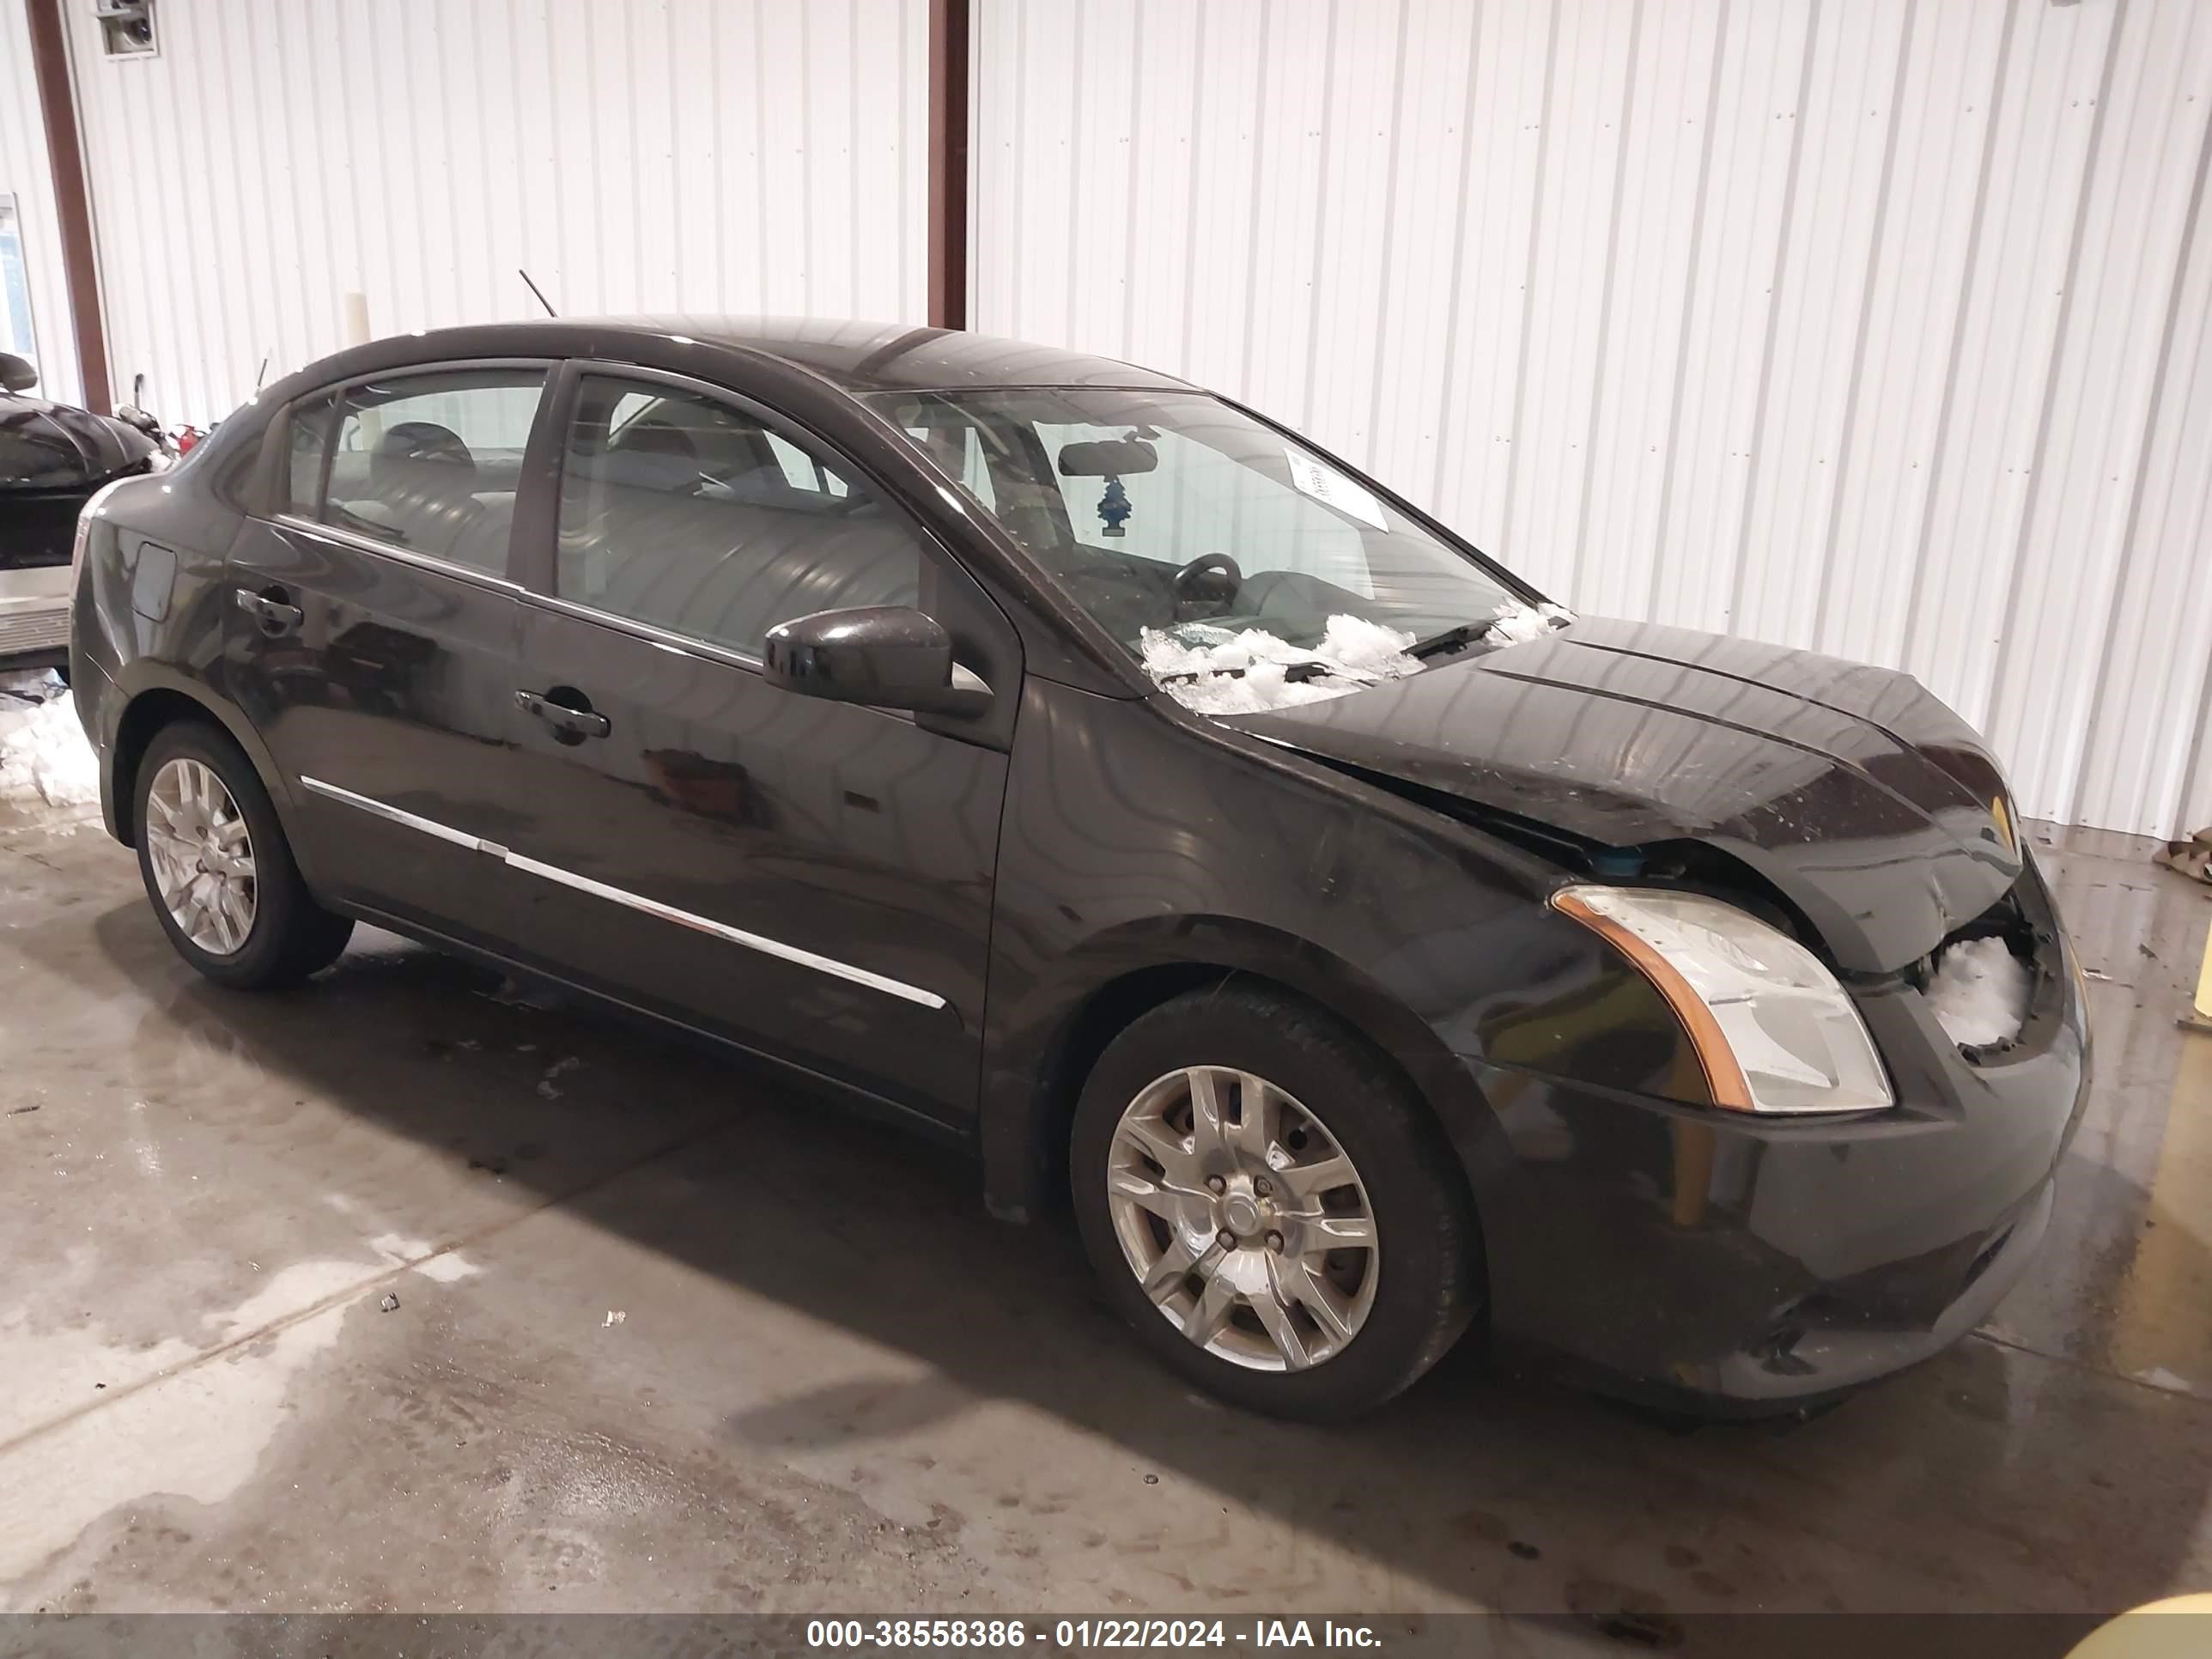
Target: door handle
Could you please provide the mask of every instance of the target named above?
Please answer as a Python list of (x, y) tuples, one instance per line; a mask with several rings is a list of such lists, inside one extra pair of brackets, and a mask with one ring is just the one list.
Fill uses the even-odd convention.
[(610, 735), (612, 723), (606, 716), (586, 708), (573, 708), (544, 694), (520, 689), (514, 694), (518, 707), (548, 724), (562, 740), (573, 743), (586, 738), (605, 738)]
[(273, 587), (258, 593), (242, 588), (234, 591), (234, 599), (238, 608), (255, 618), (264, 634), (273, 638), (295, 631), (303, 623), (303, 611), (285, 600), (282, 587)]

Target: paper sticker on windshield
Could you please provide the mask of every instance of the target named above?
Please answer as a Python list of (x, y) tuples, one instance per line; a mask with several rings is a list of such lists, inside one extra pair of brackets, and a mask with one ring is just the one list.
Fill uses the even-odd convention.
[(1389, 528), (1381, 503), (1370, 490), (1286, 445), (1285, 453), (1291, 482), (1297, 489), (1344, 514), (1382, 531)]

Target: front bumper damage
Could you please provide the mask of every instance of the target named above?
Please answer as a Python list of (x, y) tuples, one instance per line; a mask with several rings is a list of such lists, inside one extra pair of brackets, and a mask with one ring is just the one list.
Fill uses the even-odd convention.
[(1945, 1037), (1922, 993), (1905, 979), (1854, 993), (1896, 1084), (1898, 1107), (1844, 1119), (1774, 1120), (1590, 1087), (1478, 1059), (1464, 1061), (1496, 1114), (1510, 1154), (1498, 1168), (1471, 1169), (1489, 1248), (1492, 1335), (1604, 1390), (1708, 1415), (1753, 1415), (1811, 1407), (1936, 1354), (1976, 1327), (2027, 1270), (2050, 1218), (2056, 1171), (2088, 1096), (2090, 1044), (2070, 951), (2031, 863), (2018, 896), (2041, 933), (2035, 1000), (2019, 1042), (2002, 1053), (1964, 1053)]

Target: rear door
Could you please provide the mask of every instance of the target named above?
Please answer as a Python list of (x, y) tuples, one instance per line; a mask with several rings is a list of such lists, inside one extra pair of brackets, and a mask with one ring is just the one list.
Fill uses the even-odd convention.
[(472, 943), (500, 946), (511, 920), (512, 878), (487, 851), (513, 827), (510, 720), (522, 615), (508, 566), (518, 492), (549, 374), (546, 364), (503, 362), (405, 370), (337, 390), (293, 409), (288, 497), (271, 519), (253, 520), (234, 550), (225, 652), (231, 692), (275, 755), (295, 806), (301, 855), (312, 877), (336, 896)]
[(762, 677), (763, 635), (777, 621), (851, 605), (916, 604), (947, 626), (962, 663), (993, 684), (1003, 710), (1019, 696), (1018, 642), (972, 579), (848, 462), (763, 408), (695, 382), (612, 367), (577, 373), (561, 451), (556, 548), (526, 605), (516, 749), (525, 821), (512, 827), (513, 867), (533, 878), (520, 891), (519, 934), (531, 958), (589, 984), (957, 1124), (973, 1114), (1008, 720), (981, 727), (787, 694)]

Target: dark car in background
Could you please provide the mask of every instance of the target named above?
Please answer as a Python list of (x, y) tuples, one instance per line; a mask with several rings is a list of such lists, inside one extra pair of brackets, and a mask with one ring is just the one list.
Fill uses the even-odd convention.
[(1908, 677), (1796, 651), (1568, 613), (1381, 486), (1254, 412), (1165, 375), (1069, 352), (923, 328), (682, 319), (532, 323), (457, 329), (349, 349), (270, 388), (156, 486), (122, 484), (87, 513), (70, 658), (112, 835), (136, 849), (160, 925), (199, 972), (238, 988), (295, 983), (336, 958), (356, 919), (573, 986), (790, 1064), (978, 1157), (988, 1201), (1012, 1219), (1067, 1201), (1110, 1297), (1157, 1353), (1197, 1383), (1256, 1409), (1327, 1419), (1373, 1406), (1417, 1378), (1471, 1325), (1602, 1385), (1709, 1411), (1801, 1407), (1927, 1356), (1966, 1331), (2024, 1271), (2087, 1087), (2087, 1044), (2070, 950), (1998, 773), (1973, 732)]
[(69, 552), (85, 501), (115, 480), (157, 471), (166, 460), (158, 437), (125, 420), (23, 395), (38, 383), (38, 371), (11, 352), (0, 352), (0, 668), (65, 668), (69, 664)]
[(94, 493), (111, 481), (153, 471), (161, 462), (156, 439), (124, 420), (24, 396), (38, 382), (35, 368), (20, 356), (0, 352), (0, 669), (67, 665), (70, 549), (80, 512)]

